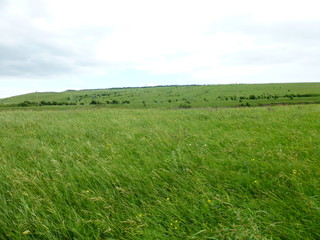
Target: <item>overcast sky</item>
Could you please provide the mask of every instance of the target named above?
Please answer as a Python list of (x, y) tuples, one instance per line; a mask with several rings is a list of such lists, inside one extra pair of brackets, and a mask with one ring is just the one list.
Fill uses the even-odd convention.
[(0, 98), (37, 91), (61, 91), (69, 89), (80, 89), (181, 84), (267, 83), (274, 82), (320, 82), (320, 0), (270, 0), (266, 1), (254, 0), (160, 0), (0, 0)]

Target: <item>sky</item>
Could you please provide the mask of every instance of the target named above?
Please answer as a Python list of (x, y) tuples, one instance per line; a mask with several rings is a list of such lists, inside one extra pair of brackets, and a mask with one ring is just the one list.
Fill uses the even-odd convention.
[(320, 2), (316, 0), (270, 0), (266, 1), (256, 0), (169, 0), (23, 0), (0, 0), (0, 98), (34, 92), (123, 87), (196, 84), (263, 83), (292, 82), (320, 82)]

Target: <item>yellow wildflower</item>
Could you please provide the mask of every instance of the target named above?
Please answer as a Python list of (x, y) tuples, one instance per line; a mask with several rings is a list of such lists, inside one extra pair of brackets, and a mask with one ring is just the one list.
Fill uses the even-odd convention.
[(297, 170), (293, 170), (292, 172), (293, 174), (297, 174)]
[(31, 232), (28, 230), (26, 230), (22, 233), (25, 235), (29, 234)]
[(171, 198), (166, 198), (167, 201), (171, 200), (169, 199)]
[(211, 204), (211, 200), (207, 200), (209, 204), (210, 202)]

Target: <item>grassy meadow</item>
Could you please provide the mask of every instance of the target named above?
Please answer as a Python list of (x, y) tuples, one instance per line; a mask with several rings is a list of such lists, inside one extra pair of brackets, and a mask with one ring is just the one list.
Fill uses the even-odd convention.
[(0, 115), (0, 239), (320, 239), (320, 105), (298, 105), (255, 108), (177, 109), (148, 109), (76, 108), (35, 111), (31, 109), (2, 109)]

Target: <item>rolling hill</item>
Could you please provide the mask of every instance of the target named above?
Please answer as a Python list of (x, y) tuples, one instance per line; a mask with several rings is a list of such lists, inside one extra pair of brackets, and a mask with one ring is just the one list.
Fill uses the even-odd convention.
[(29, 107), (49, 105), (51, 106), (62, 105), (102, 105), (113, 108), (191, 108), (224, 107), (268, 105), (281, 104), (320, 103), (320, 83), (283, 83), (281, 84), (242, 84), (220, 85), (198, 85), (176, 86), (168, 86), (129, 88), (96, 89), (92, 90), (70, 90), (62, 92), (45, 92), (33, 93), (2, 99), (0, 99), (0, 106), (5, 107)]

